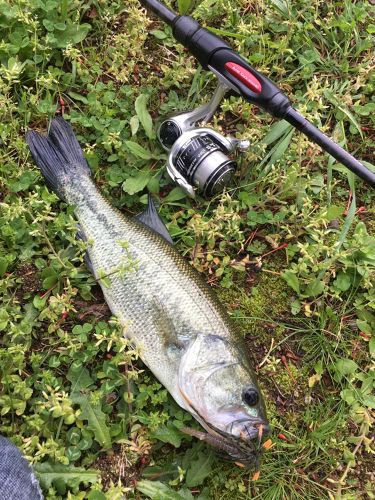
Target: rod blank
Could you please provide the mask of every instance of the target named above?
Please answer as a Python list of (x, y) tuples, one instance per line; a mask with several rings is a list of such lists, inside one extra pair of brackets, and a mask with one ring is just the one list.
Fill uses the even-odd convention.
[(157, 0), (140, 0), (140, 3), (145, 7), (157, 15), (158, 17), (169, 25), (171, 25), (175, 19), (176, 19), (177, 15), (163, 4)]
[(325, 151), (373, 187), (375, 187), (375, 173), (372, 172), (359, 161), (323, 133), (295, 110), (294, 108), (290, 107), (287, 112), (285, 119), (298, 130), (308, 137)]

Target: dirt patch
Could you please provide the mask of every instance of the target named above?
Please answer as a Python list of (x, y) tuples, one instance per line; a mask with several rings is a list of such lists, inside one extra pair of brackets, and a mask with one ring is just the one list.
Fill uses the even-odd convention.
[(81, 300), (77, 300), (74, 302), (74, 306), (78, 314), (78, 319), (81, 321), (85, 320), (87, 316), (88, 317), (93, 316), (98, 319), (103, 320), (107, 320), (110, 318), (111, 314), (110, 310), (108, 306), (105, 302), (93, 302)]
[(91, 467), (100, 471), (104, 491), (107, 491), (112, 483), (117, 485), (119, 480), (124, 487), (133, 487), (140, 478), (143, 466), (143, 464), (135, 464), (130, 461), (127, 455), (125, 446), (119, 445), (115, 445), (110, 452), (100, 454)]
[(21, 286), (17, 289), (16, 294), (17, 299), (22, 302), (24, 296), (29, 293), (36, 293), (40, 291), (42, 287), (42, 283), (38, 276), (39, 270), (31, 264), (23, 264), (18, 267), (16, 273), (17, 277), (19, 277), (21, 282)]

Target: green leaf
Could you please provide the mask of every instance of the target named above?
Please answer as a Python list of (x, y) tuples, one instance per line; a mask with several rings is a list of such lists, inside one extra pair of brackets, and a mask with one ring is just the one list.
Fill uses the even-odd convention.
[(341, 291), (346, 291), (350, 288), (351, 284), (351, 276), (341, 271), (340, 271), (337, 276), (336, 280), (333, 283), (336, 288)]
[(350, 112), (348, 108), (337, 104), (337, 108), (341, 110), (347, 117), (354, 127), (359, 133), (362, 138), (363, 138), (363, 133), (360, 125), (353, 114)]
[(163, 483), (156, 481), (143, 480), (137, 483), (137, 490), (139, 491), (148, 497), (157, 500), (181, 500), (194, 499), (190, 492), (190, 496), (186, 496), (186, 489), (185, 491), (185, 495), (181, 495), (180, 493), (173, 490), (167, 485)]
[(272, 165), (280, 159), (288, 148), (295, 130), (293, 128), (283, 139), (279, 141), (273, 152), (269, 162), (268, 161), (268, 165)]
[(264, 138), (260, 141), (268, 146), (277, 140), (281, 137), (289, 133), (292, 129), (292, 125), (290, 125), (287, 121), (283, 120), (282, 120), (275, 123), (270, 127), (269, 131)]
[(88, 429), (94, 433), (94, 438), (100, 445), (106, 449), (110, 448), (112, 444), (109, 429), (106, 423), (106, 416), (102, 411), (100, 403), (91, 401), (91, 393), (85, 393), (84, 390), (94, 383), (87, 369), (78, 362), (73, 362), (68, 371), (67, 378), (72, 383), (72, 391), (70, 397), (71, 401), (76, 404), (79, 404), (82, 412), (80, 416), (81, 420), (87, 420), (88, 424)]
[(368, 407), (374, 409), (375, 409), (375, 396), (370, 395), (363, 397), (363, 404)]
[(368, 116), (372, 115), (375, 111), (375, 103), (372, 103), (368, 102), (368, 103), (364, 105), (360, 105), (357, 100), (356, 105), (354, 105), (352, 109), (355, 113), (360, 115), (361, 116)]
[(186, 478), (186, 484), (189, 488), (197, 486), (202, 484), (206, 477), (210, 474), (212, 470), (212, 466), (214, 459), (212, 452), (206, 452), (200, 451), (197, 457), (191, 464), (191, 465), (187, 471)]
[(139, 120), (138, 116), (133, 116), (130, 120), (130, 124), (132, 136), (136, 135), (138, 131), (139, 127)]
[(46, 290), (47, 290), (53, 287), (57, 282), (57, 276), (50, 276), (43, 280), (43, 289)]
[(180, 14), (180, 15), (184, 15), (188, 13), (192, 3), (194, 2), (191, 0), (178, 0), (178, 10)]
[(41, 22), (48, 31), (53, 31), (54, 29), (54, 23), (47, 19), (45, 19)]
[(316, 279), (309, 283), (304, 292), (304, 295), (308, 297), (314, 297), (320, 294), (324, 291), (325, 286), (324, 282), (318, 279)]
[(66, 24), (63, 22), (56, 22), (58, 23), (54, 23), (54, 28), (60, 31), (64, 31), (66, 28)]
[(282, 277), (293, 290), (299, 294), (300, 292), (300, 287), (298, 277), (292, 271), (288, 270), (281, 274)]
[(149, 160), (153, 158), (153, 157), (152, 153), (141, 146), (137, 143), (132, 141), (125, 141), (125, 143), (124, 143), (131, 153), (135, 156), (144, 159)]
[[(335, 256), (339, 251), (346, 238), (355, 216), (356, 208), (356, 197), (355, 193), (354, 186), (350, 186), (353, 192), (351, 204), (342, 229), (340, 233), (340, 235), (338, 243), (335, 250)], [(350, 182), (352, 182), (350, 176), (348, 176), (349, 183)], [(321, 272), (324, 274), (325, 271)]]
[(35, 296), (33, 300), (33, 305), (36, 309), (41, 310), (44, 308), (48, 299), (48, 294), (43, 296), (37, 295)]
[(84, 437), (85, 438), (81, 439), (77, 445), (78, 448), (83, 451), (83, 450), (87, 450), (90, 448), (91, 448), (93, 442), (91, 438), (87, 437), (88, 438)]
[(5, 308), (1, 308), (0, 311), (0, 331), (4, 330), (6, 327), (8, 323), (9, 317), (9, 315), (6, 309)]
[(340, 206), (332, 205), (328, 208), (327, 213), (327, 220), (330, 221), (341, 217), (344, 211), (344, 208)]
[(103, 412), (100, 404), (92, 402), (92, 395), (84, 393), (75, 393), (70, 394), (70, 398), (73, 403), (79, 405), (81, 409), (81, 413), (80, 418), (83, 420), (87, 420), (88, 425), (88, 429), (94, 433), (94, 439), (105, 449), (111, 449), (112, 443), (110, 433), (106, 421), (107, 416)]
[(156, 430), (151, 433), (151, 437), (159, 440), (165, 443), (169, 443), (178, 448), (181, 444), (182, 437), (179, 431), (170, 423), (166, 424), (168, 425), (163, 425), (159, 426)]
[(184, 191), (179, 187), (175, 187), (175, 188), (171, 190), (169, 194), (163, 199), (163, 202), (171, 203), (177, 201), (182, 200), (180, 199), (186, 198), (187, 195), (185, 191)]
[(61, 25), (59, 30), (53, 32), (53, 34), (50, 33), (49, 38), (48, 36), (50, 42), (53, 47), (64, 48), (70, 43), (73, 45), (75, 45), (83, 41), (86, 37), (91, 27), (88, 23), (79, 24), (70, 22), (72, 23), (67, 24), (64, 30), (61, 30)]
[(355, 373), (358, 368), (358, 367), (357, 363), (352, 360), (347, 358), (343, 358), (338, 360), (335, 365), (335, 368), (339, 375), (344, 376)]
[(53, 484), (61, 495), (65, 495), (67, 487), (76, 488), (82, 483), (88, 483), (93, 484), (99, 481), (99, 475), (98, 471), (90, 469), (85, 469), (81, 467), (75, 467), (71, 465), (64, 465), (56, 463), (45, 462), (43, 463), (37, 463), (33, 466), (41, 485), (46, 491), (50, 489)]
[(362, 160), (362, 162), (368, 169), (374, 173), (375, 173), (375, 165), (367, 161)]
[(162, 40), (166, 38), (167, 38), (168, 35), (163, 31), (159, 30), (152, 30), (151, 33), (156, 38)]
[(150, 193), (157, 194), (159, 193), (160, 189), (160, 185), (159, 181), (157, 177), (154, 177), (150, 179), (147, 185), (147, 187)]
[(67, 439), (69, 443), (73, 445), (77, 445), (81, 439), (81, 432), (78, 428), (74, 427), (67, 432)]
[(1, 277), (6, 273), (8, 266), (8, 262), (5, 258), (1, 257), (0, 258), (0, 277)]
[(369, 350), (371, 357), (375, 357), (375, 336), (372, 336), (372, 337), (369, 342)]
[(103, 492), (94, 490), (90, 492), (87, 497), (87, 500), (105, 500), (108, 498)]
[(68, 372), (66, 376), (69, 381), (71, 382), (72, 388), (71, 392), (74, 393), (87, 388), (94, 383), (89, 373), (89, 371), (78, 362), (73, 362), (70, 367)]
[(363, 320), (357, 319), (356, 322), (358, 329), (368, 335), (372, 335), (375, 333), (368, 322)]
[(340, 392), (340, 394), (341, 398), (350, 405), (351, 405), (357, 401), (357, 399), (355, 391), (351, 389), (345, 389)]
[(66, 451), (66, 455), (70, 463), (71, 462), (78, 460), (81, 456), (81, 450), (76, 446), (69, 446)]
[(322, 174), (321, 173), (317, 173), (312, 176), (310, 184), (310, 189), (316, 194), (320, 192), (324, 186), (324, 179)]
[(297, 315), (300, 312), (301, 308), (301, 304), (300, 300), (297, 299), (293, 301), (291, 305), (291, 311), (293, 315)]
[(87, 98), (84, 96), (73, 91), (70, 91), (68, 94), (71, 98), (77, 101), (79, 101), (85, 104), (89, 103), (88, 102)]
[(31, 186), (32, 186), (38, 177), (37, 173), (33, 171), (26, 171), (20, 176), (21, 177), (11, 184), (11, 191), (16, 193), (22, 191), (26, 190)]
[(155, 139), (155, 132), (154, 134), (152, 119), (147, 109), (147, 105), (149, 97), (146, 94), (142, 94), (136, 99), (135, 106), (136, 113), (144, 129), (146, 134), (149, 139)]
[(145, 172), (141, 171), (137, 176), (133, 177), (129, 177), (122, 185), (123, 190), (129, 194), (132, 195), (141, 191), (144, 189), (150, 180), (150, 172)]

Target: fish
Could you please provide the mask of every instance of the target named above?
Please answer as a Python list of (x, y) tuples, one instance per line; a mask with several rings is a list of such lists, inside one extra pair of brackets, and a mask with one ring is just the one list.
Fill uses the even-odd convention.
[(27, 132), (26, 139), (35, 162), (45, 179), (47, 186), (73, 208), (79, 225), (79, 237), (86, 242), (89, 268), (101, 286), (104, 297), (112, 313), (124, 328), (124, 334), (137, 348), (143, 362), (169, 392), (180, 407), (189, 412), (203, 428), (205, 432), (185, 428), (185, 432), (210, 444), (225, 458), (252, 468), (259, 458), (262, 438), (270, 431), (264, 400), (247, 354), (243, 339), (238, 333), (228, 314), (218, 300), (213, 291), (198, 272), (178, 253), (150, 195), (147, 209), (136, 218), (126, 216), (112, 206), (100, 193), (91, 177), (91, 172), (71, 125), (62, 116), (51, 120), (48, 136), (31, 129)]

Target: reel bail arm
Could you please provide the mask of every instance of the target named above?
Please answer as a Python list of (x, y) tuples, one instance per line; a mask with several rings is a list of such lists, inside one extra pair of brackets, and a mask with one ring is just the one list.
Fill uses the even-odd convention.
[(190, 111), (180, 113), (169, 117), (167, 120), (163, 121), (158, 130), (158, 138), (163, 147), (168, 151), (169, 151), (177, 139), (184, 133), (189, 130), (195, 129), (200, 121), (204, 124), (211, 120), (225, 95), (229, 89), (225, 84), (219, 82), (213, 95), (210, 102)]

